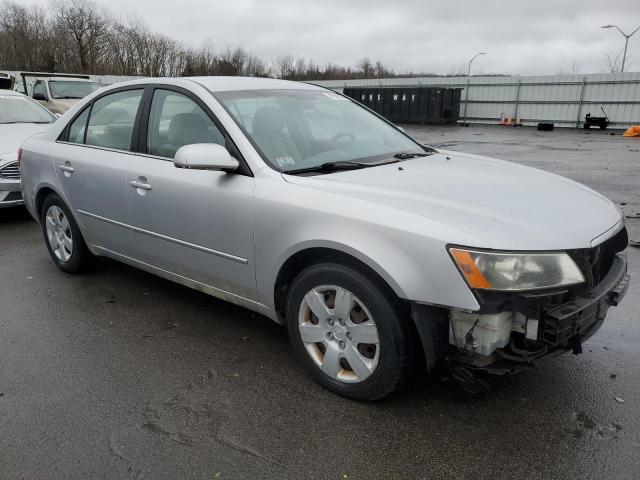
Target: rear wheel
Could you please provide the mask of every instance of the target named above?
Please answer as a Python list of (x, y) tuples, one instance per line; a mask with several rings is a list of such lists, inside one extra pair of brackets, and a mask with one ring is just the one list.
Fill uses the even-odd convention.
[(400, 386), (406, 378), (409, 362), (409, 342), (408, 327), (399, 307), (397, 300), (386, 288), (359, 271), (343, 265), (326, 263), (309, 267), (299, 274), (292, 284), (289, 294), (287, 310), (288, 331), (296, 354), (312, 377), (325, 387), (336, 393), (359, 400), (375, 400), (383, 397)]
[(51, 193), (45, 200), (42, 207), (40, 220), (46, 245), (51, 257), (56, 265), (62, 270), (69, 273), (75, 273), (87, 270), (94, 265), (95, 258), (88, 249), (76, 222), (68, 208), (59, 196)]

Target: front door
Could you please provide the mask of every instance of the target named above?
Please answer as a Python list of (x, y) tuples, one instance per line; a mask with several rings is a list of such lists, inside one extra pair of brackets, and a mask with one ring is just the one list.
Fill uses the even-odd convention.
[(213, 115), (184, 92), (156, 88), (151, 101), (147, 131), (145, 154), (137, 155), (130, 165), (128, 176), (128, 195), (134, 229), (136, 257), (146, 263), (187, 280), (195, 282), (194, 286), (213, 287), (209, 292), (233, 301), (236, 296), (255, 301), (256, 294), (254, 268), (253, 223), (253, 200), (254, 178), (241, 174), (176, 168), (173, 163), (174, 154), (183, 145), (201, 143), (225, 144), (225, 137), (212, 119)]
[(134, 155), (132, 151), (136, 120), (144, 91), (139, 88), (114, 92), (99, 98), (85, 109), (70, 125), (65, 141), (56, 143), (56, 172), (64, 193), (82, 226), (86, 241), (99, 248), (125, 255), (129, 253), (134, 236), (128, 225), (131, 221), (127, 198), (128, 189), (127, 170)]

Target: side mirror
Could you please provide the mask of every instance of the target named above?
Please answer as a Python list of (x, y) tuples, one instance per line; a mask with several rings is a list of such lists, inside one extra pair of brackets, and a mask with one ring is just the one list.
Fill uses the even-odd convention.
[(45, 95), (45, 94), (38, 92), (33, 94), (33, 99), (35, 100), (46, 101), (48, 100)]
[(211, 170), (234, 171), (238, 169), (239, 163), (236, 159), (232, 157), (226, 148), (218, 144), (210, 143), (196, 144), (186, 145), (178, 149), (174, 158), (174, 166), (178, 168), (196, 169), (203, 170)]

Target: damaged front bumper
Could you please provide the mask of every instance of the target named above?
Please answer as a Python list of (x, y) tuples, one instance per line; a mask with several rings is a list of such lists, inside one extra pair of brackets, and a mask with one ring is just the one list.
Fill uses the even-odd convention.
[(629, 282), (626, 255), (619, 253), (614, 255), (608, 272), (591, 290), (579, 292), (552, 292), (534, 295), (521, 295), (506, 302), (505, 311), (468, 313), (452, 310), (450, 314), (449, 342), (456, 347), (448, 357), (449, 365), (496, 374), (514, 373), (542, 358), (569, 351), (581, 353), (581, 344), (602, 327), (608, 308), (617, 305), (625, 295)]

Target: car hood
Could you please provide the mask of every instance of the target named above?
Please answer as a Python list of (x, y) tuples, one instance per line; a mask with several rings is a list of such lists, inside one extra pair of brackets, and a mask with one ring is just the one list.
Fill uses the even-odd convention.
[(27, 123), (23, 124), (0, 124), (0, 155), (8, 153), (17, 152), (20, 147), (25, 140), (34, 134), (42, 132), (48, 129), (51, 124), (36, 124)]
[(55, 105), (64, 107), (67, 109), (79, 102), (82, 99), (73, 98), (75, 99), (58, 99), (54, 98), (53, 101)]
[[(504, 161), (469, 154), (441, 151), (434, 155), (382, 166), (311, 176), (283, 175), (288, 182), (351, 197), (413, 213), (451, 227), (477, 239), (473, 247), (519, 250), (553, 250), (579, 248), (587, 248), (607, 237), (604, 232), (615, 231), (622, 223), (622, 217), (616, 206), (605, 197), (578, 183), (554, 174)], [(441, 239), (447, 243), (456, 243), (456, 239)]]

